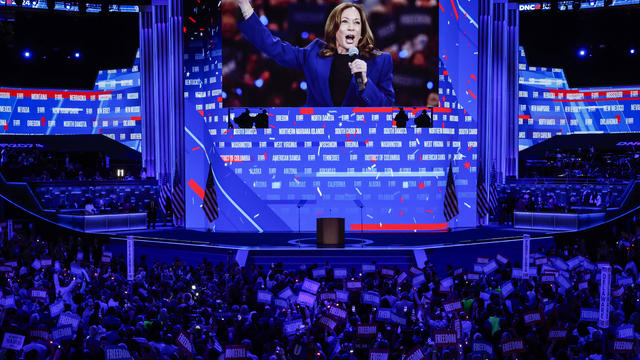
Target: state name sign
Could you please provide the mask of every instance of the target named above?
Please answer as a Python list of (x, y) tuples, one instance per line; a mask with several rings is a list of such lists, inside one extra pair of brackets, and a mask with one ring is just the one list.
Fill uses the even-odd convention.
[(434, 336), (434, 341), (436, 346), (442, 347), (451, 346), (455, 346), (457, 343), (457, 336), (455, 332), (456, 331), (450, 330), (448, 331), (435, 331)]
[(408, 274), (407, 276), (406, 272), (403, 272), (398, 276), (397, 281), (397, 285), (399, 285), (406, 281), (408, 278)]
[(35, 329), (31, 329), (29, 333), (31, 341), (38, 339), (45, 341), (49, 341), (49, 332), (47, 328), (33, 328)]

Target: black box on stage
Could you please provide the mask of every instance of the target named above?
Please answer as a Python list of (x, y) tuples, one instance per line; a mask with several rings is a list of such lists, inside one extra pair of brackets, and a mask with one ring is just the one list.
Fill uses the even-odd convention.
[(317, 218), (317, 248), (345, 248), (345, 218)]

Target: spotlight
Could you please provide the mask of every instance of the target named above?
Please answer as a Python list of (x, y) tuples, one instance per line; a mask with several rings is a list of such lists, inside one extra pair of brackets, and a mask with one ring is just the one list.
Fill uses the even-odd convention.
[(589, 3), (591, 7), (594, 7), (596, 4), (596, 0), (589, 0)]
[(578, 54), (579, 57), (583, 57), (587, 56), (587, 50), (583, 48), (581, 49), (579, 49)]
[(71, 4), (67, 2), (66, 3), (65, 1), (64, 6), (66, 10), (70, 10), (71, 8)]
[(574, 0), (572, 4), (572, 9), (577, 11), (578, 10), (581, 8), (581, 1), (577, 0)]
[(74, 57), (77, 59), (79, 59), (81, 55), (80, 52), (76, 51), (74, 54)]
[(31, 58), (31, 54), (32, 55), (30, 51), (29, 50), (25, 50), (23, 53), (23, 57), (27, 59)]
[(636, 49), (635, 48), (631, 48), (629, 51), (630, 54), (633, 55), (636, 53)]

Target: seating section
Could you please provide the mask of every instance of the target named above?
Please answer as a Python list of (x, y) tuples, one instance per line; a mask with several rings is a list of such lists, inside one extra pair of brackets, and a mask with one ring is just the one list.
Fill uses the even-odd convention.
[(134, 180), (132, 181), (109, 181), (63, 182), (32, 182), (30, 185), (43, 208), (59, 210), (67, 209), (80, 211), (85, 209), (86, 202), (91, 200), (98, 213), (112, 213), (145, 212), (146, 204), (150, 199), (158, 199), (160, 190), (156, 180)]

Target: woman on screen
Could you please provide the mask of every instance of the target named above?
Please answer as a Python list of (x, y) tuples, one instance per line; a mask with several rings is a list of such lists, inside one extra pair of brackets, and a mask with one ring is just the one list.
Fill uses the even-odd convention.
[(393, 106), (395, 96), (392, 84), (392, 60), (390, 55), (374, 49), (373, 36), (362, 8), (358, 4), (344, 3), (337, 6), (330, 14), (325, 25), (325, 40), (316, 39), (304, 48), (296, 47), (274, 36), (259, 20), (248, 0), (237, 0), (244, 20), (238, 26), (243, 35), (257, 48), (283, 66), (303, 71), (308, 85), (306, 106), (328, 107), (335, 106)]

